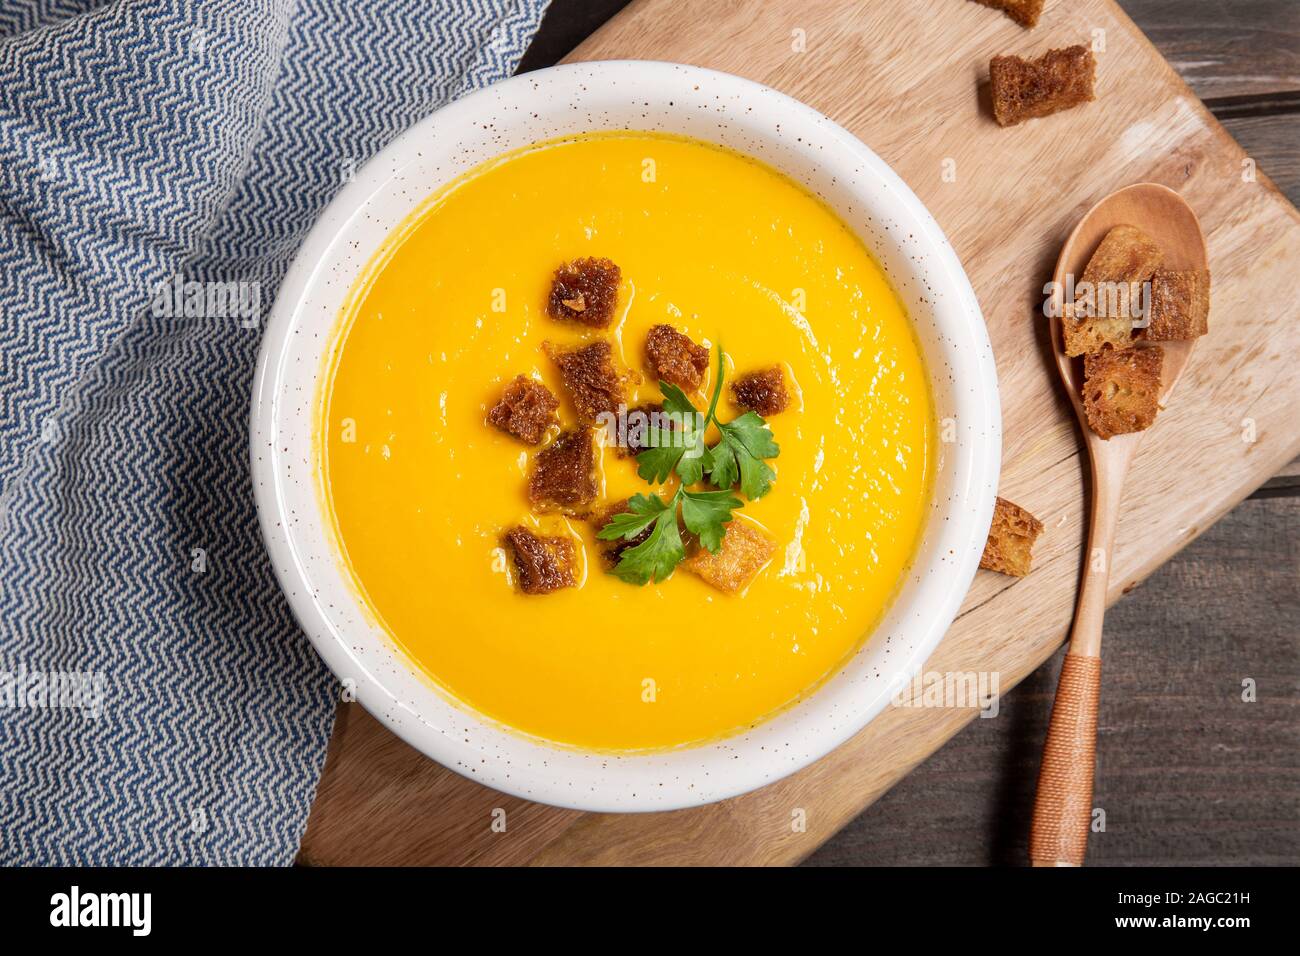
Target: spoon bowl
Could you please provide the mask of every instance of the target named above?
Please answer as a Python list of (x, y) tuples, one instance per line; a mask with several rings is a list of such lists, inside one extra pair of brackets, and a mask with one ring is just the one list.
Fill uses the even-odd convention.
[[(1053, 277), (1053, 304), (1051, 326), (1054, 358), (1063, 383), (1081, 423), (1085, 437), (1093, 454), (1099, 449), (1136, 446), (1145, 432), (1135, 432), (1103, 440), (1088, 428), (1082, 405), (1082, 359), (1066, 356), (1063, 345), (1064, 288), (1067, 275), (1081, 277), (1090, 258), (1110, 230), (1124, 224), (1138, 226), (1160, 246), (1164, 253), (1164, 268), (1175, 270), (1204, 270), (1208, 268), (1206, 243), (1197, 216), (1177, 192), (1161, 184), (1141, 183), (1127, 187), (1109, 195), (1091, 208), (1078, 223), (1063, 245)], [(1164, 351), (1161, 388), (1161, 404), (1165, 402), (1190, 358), (1196, 340), (1159, 343)]]

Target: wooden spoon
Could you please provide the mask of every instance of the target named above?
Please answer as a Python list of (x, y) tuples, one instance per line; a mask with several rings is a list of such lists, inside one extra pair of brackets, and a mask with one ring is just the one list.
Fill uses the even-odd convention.
[[(1160, 184), (1142, 183), (1115, 192), (1094, 206), (1077, 225), (1063, 246), (1054, 276), (1052, 336), (1057, 367), (1079, 419), (1092, 464), (1092, 500), (1088, 555), (1069, 643), (1052, 712), (1038, 782), (1029, 853), (1033, 866), (1079, 866), (1083, 862), (1091, 821), (1096, 729), (1100, 683), (1100, 649), (1111, 558), (1124, 478), (1145, 432), (1121, 434), (1104, 441), (1088, 427), (1082, 401), (1083, 361), (1065, 356), (1062, 333), (1064, 282), (1069, 273), (1079, 282), (1087, 263), (1107, 232), (1123, 223), (1140, 228), (1164, 250), (1164, 268), (1176, 270), (1207, 269), (1206, 243), (1196, 216), (1178, 193)], [(1159, 343), (1164, 351), (1160, 402), (1163, 406), (1190, 358), (1195, 341)]]

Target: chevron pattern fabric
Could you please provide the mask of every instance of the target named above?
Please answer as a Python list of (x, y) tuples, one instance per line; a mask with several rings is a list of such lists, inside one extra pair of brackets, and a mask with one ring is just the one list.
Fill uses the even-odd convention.
[[(260, 322), (297, 247), (321, 209), (356, 167), (409, 125), (460, 94), (512, 73), (550, 0), (4, 0), (0, 13), (0, 864), (288, 864), (294, 858), (314, 794), (333, 720), (335, 688), (280, 596), (258, 535), (248, 470), (247, 419)], [(260, 308), (225, 317), (155, 307), (154, 290), (172, 280), (247, 284)]]

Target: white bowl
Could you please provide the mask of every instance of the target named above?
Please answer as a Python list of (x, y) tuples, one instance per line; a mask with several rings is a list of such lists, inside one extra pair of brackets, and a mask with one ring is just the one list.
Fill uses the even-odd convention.
[[(354, 685), (358, 701), (406, 741), (447, 767), (491, 787), (544, 803), (595, 811), (642, 811), (681, 808), (730, 797), (784, 777), (827, 753), (858, 731), (886, 706), (894, 691), (917, 670), (948, 629), (974, 576), (990, 522), (1000, 463), (1000, 412), (994, 361), (978, 302), (954, 252), (931, 215), (892, 170), (856, 138), (827, 118), (781, 93), (735, 76), (667, 62), (611, 61), (562, 66), (513, 78), (454, 102), (416, 125), (367, 163), (329, 205), (299, 251), (268, 321), (254, 387), (251, 424), (252, 469), (262, 530), (278, 578), (300, 623), (334, 673)], [(775, 167), (822, 197), (859, 236), (886, 271), (911, 315), (928, 363), (941, 431), (933, 501), (919, 552), (897, 598), (869, 641), (811, 696), (748, 732), (717, 742), (665, 752), (614, 756), (554, 746), (501, 727), (452, 700), (409, 665), (357, 598), (329, 535), (330, 524), (319, 495), (314, 431), (322, 370), (345, 296), (384, 238), (431, 192), (487, 159), (535, 142), (571, 133), (615, 129), (660, 130), (726, 145)]]

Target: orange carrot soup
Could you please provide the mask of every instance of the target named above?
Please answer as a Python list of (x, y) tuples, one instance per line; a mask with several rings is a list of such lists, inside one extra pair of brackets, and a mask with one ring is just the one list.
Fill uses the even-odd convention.
[[(365, 603), (411, 661), (454, 700), (510, 728), (564, 745), (601, 751), (662, 749), (717, 739), (752, 726), (810, 693), (867, 639), (900, 585), (923, 533), (935, 452), (933, 407), (921, 350), (904, 308), (872, 255), (826, 205), (779, 172), (737, 153), (690, 139), (621, 131), (550, 141), (485, 164), (437, 193), (395, 232), (359, 280), (343, 310), (318, 408), (322, 491), (333, 517), (340, 555)], [(704, 537), (679, 529), (685, 559), (661, 579), (638, 585), (610, 572), (617, 564), (593, 517), (637, 494), (673, 498), (679, 479), (651, 483), (638, 474), (638, 459), (603, 429), (595, 429), (594, 499), (555, 511), (529, 498), (530, 477), (559, 433), (576, 431), (580, 406), (553, 355), (605, 341), (628, 407), (664, 402), (658, 376), (646, 360), (646, 338), (655, 326), (670, 326), (708, 352), (698, 386), (682, 391), (699, 412), (707, 411), (724, 352), (717, 424), (744, 415), (735, 385), (748, 373), (776, 369), (785, 407), (761, 416), (780, 453), (763, 461), (776, 476), (761, 498), (732, 491), (737, 504), (719, 552), (745, 562), (742, 573), (711, 574)], [(612, 320), (601, 328), (548, 314), (556, 269), (589, 256), (617, 265)], [(535, 445), (487, 421), (504, 392), (519, 375), (544, 386), (559, 405)], [(549, 593), (524, 593), (518, 556), (504, 536), (518, 527), (541, 540), (562, 539), (563, 573)], [(600, 304), (567, 291), (570, 312)], [(708, 447), (723, 435), (715, 423), (704, 436)], [(706, 477), (690, 488), (716, 492)]]

